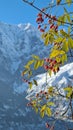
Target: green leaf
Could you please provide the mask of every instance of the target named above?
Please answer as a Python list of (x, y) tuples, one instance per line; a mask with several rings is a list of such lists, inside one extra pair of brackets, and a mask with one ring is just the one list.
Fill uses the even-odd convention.
[(52, 112), (50, 108), (48, 106), (46, 109), (46, 114), (49, 116), (53, 115), (52, 114)]
[(37, 86), (38, 86), (38, 85), (37, 81), (33, 79), (34, 84)]

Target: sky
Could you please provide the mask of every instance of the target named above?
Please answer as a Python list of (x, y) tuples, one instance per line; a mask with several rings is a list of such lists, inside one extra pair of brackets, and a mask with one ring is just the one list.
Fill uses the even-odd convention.
[[(38, 12), (38, 11), (29, 5), (27, 5), (27, 4), (22, 1), (24, 0), (0, 0), (0, 21), (3, 22), (11, 24), (17, 24), (24, 23), (22, 24), (30, 23), (34, 26), (37, 26), (36, 20)], [(37, 7), (42, 8), (45, 6), (45, 8), (47, 4), (48, 5), (48, 0), (39, 0), (35, 0), (35, 3)], [(52, 11), (59, 15), (60, 12), (60, 14), (62, 13), (60, 8), (59, 7), (58, 11), (54, 10)], [(49, 2), (52, 1), (51, 2), (55, 0), (50, 0), (49, 1)], [(32, 0), (28, 0), (30, 1)]]
[[(34, 26), (38, 25), (36, 23), (36, 18), (38, 11), (36, 10), (32, 7), (31, 7), (23, 2), (22, 0), (0, 0), (0, 21), (3, 22), (11, 24), (16, 24), (25, 23), (23, 24), (28, 23), (30, 23), (34, 25)], [(40, 4), (43, 8), (43, 6), (45, 3), (45, 1), (48, 2), (46, 1), (48, 0), (43, 0), (43, 3), (42, 0), (38, 0), (37, 1), (37, 6), (39, 7)]]

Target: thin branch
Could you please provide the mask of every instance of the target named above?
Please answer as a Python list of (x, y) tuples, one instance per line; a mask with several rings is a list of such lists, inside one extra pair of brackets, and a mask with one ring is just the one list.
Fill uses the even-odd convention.
[(72, 102), (72, 98), (70, 98), (70, 107), (72, 118), (73, 120), (73, 113)]
[[(30, 2), (26, 0), (24, 0), (22, 1), (28, 4), (34, 8), (42, 13), (48, 17), (49, 18), (53, 20), (53, 17), (52, 19), (51, 15), (49, 15), (47, 16), (47, 13), (46, 13), (36, 6)], [(61, 21), (57, 19), (54, 20), (55, 21), (66, 24), (71, 25), (73, 25), (73, 23)]]
[[(71, 2), (67, 2), (59, 4), (60, 5), (62, 6), (68, 4), (73, 3), (73, 1)], [(57, 4), (56, 4), (50, 6), (53, 8), (57, 6)], [(49, 6), (47, 7), (45, 8), (47, 9), (51, 7)]]

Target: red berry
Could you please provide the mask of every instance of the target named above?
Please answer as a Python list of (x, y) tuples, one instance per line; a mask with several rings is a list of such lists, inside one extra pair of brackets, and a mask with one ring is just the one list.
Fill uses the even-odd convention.
[(57, 42), (55, 42), (54, 45), (57, 45)]
[(42, 13), (39, 13), (38, 16), (41, 17), (42, 17)]
[(58, 62), (55, 60), (54, 59), (53, 64), (56, 64)]
[(44, 9), (43, 7), (41, 11), (45, 11), (45, 7)]
[(44, 65), (44, 69), (47, 70), (49, 69), (49, 66), (48, 65)]
[(47, 21), (50, 23), (48, 24), (52, 24), (52, 20)]
[(46, 13), (45, 18), (49, 17), (48, 13), (47, 15)]
[(53, 66), (49, 66), (49, 69), (52, 70), (53, 68)]
[(57, 30), (58, 29), (58, 25), (55, 25), (55, 30)]
[(47, 93), (48, 92), (44, 92), (45, 96)]
[(38, 28), (39, 30), (41, 27), (41, 25), (39, 25)]
[(54, 60), (50, 59), (49, 58), (49, 62), (52, 62)]
[(56, 71), (57, 70), (53, 69), (53, 72), (56, 73)]
[(40, 17), (36, 19), (37, 24), (38, 23), (41, 23), (45, 20), (41, 17)]
[(54, 25), (55, 24), (50, 25), (50, 29), (51, 29), (55, 26)]
[(37, 93), (36, 96), (37, 98), (39, 95), (39, 93)]
[(45, 30), (44, 29), (40, 29), (40, 32), (45, 32)]
[(54, 20), (57, 20), (56, 16), (54, 16), (50, 17)]
[(47, 58), (46, 57), (45, 62), (49, 62), (49, 58)]
[(41, 94), (44, 92), (41, 90), (40, 93)]
[(47, 123), (45, 124), (47, 129), (48, 128), (51, 126)]

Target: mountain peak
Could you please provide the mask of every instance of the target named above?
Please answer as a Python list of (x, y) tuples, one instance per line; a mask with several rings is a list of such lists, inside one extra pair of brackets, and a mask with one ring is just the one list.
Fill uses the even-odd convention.
[(27, 30), (33, 27), (30, 23), (24, 24), (20, 23), (19, 25), (18, 23), (18, 27), (22, 29)]

